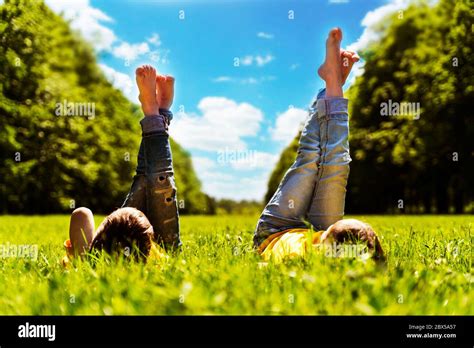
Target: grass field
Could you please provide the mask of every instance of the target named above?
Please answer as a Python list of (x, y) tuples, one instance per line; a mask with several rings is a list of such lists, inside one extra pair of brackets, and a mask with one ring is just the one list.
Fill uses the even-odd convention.
[[(251, 240), (256, 217), (232, 216), (221, 217), (185, 216), (181, 221), (184, 248), (182, 252), (167, 259), (145, 264), (99, 262), (95, 267), (86, 262), (77, 262), (74, 268), (66, 270), (59, 263), (64, 253), (62, 246), (68, 230), (68, 216), (0, 216), (0, 245), (37, 244), (39, 249), (37, 260), (15, 257), (0, 257), (0, 314), (56, 314), (60, 315), (85, 314), (113, 315), (124, 314), (166, 315), (201, 314), (319, 315), (348, 314), (474, 314), (474, 300), (472, 268), (472, 216), (379, 216), (357, 217), (372, 224), (381, 237), (383, 246), (388, 254), (386, 269), (377, 266), (371, 261), (325, 257), (319, 253), (312, 253), (305, 259), (291, 260), (283, 264), (263, 264), (252, 248)], [(102, 220), (96, 217), (97, 225)]]

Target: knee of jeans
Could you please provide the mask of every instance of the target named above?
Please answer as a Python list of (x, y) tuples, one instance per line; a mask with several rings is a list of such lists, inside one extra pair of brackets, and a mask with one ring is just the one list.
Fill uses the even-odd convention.
[(334, 183), (338, 183), (345, 188), (347, 184), (348, 176), (349, 178), (350, 168), (349, 163), (345, 163), (341, 164), (322, 164), (322, 173), (321, 180), (328, 182)]
[(300, 164), (309, 163), (317, 163), (320, 157), (320, 152), (319, 148), (306, 148), (300, 147), (297, 154), (296, 163)]
[(329, 151), (324, 154), (321, 161), (323, 165), (328, 165), (347, 166), (347, 168), (352, 160), (348, 149), (341, 149), (339, 150)]
[(255, 246), (259, 246), (269, 235), (277, 231), (276, 230), (276, 229), (271, 227), (265, 220), (262, 216), (259, 220), (255, 229), (253, 241)]
[(276, 230), (272, 224), (271, 222), (272, 218), (271, 216), (265, 214), (265, 211), (260, 217), (257, 223), (256, 230), (255, 228), (256, 233), (261, 234), (263, 234), (267, 232), (273, 232)]
[(167, 173), (157, 174), (155, 192), (163, 193), (162, 194), (164, 198), (164, 203), (167, 205), (171, 205), (175, 202), (177, 191), (173, 176)]

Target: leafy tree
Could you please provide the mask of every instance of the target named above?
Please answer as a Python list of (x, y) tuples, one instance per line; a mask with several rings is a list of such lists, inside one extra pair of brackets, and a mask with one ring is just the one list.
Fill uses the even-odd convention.
[[(107, 212), (121, 205), (129, 188), (135, 167), (140, 135), (139, 120), (142, 116), (137, 106), (131, 103), (107, 81), (97, 64), (93, 49), (80, 37), (70, 29), (68, 23), (54, 13), (41, 1), (13, 0), (0, 5), (0, 140), (0, 212), (19, 213), (45, 213), (69, 211), (76, 206), (87, 206), (98, 212)], [(207, 212), (208, 198), (200, 191), (200, 183), (193, 169), (189, 155), (177, 144), (172, 142), (179, 196), (186, 204), (182, 212)], [(66, 103), (86, 103), (94, 107), (94, 113), (88, 116), (58, 116), (59, 105)]]
[[(351, 146), (352, 163), (347, 198), (347, 211), (353, 213), (415, 212), (460, 213), (472, 209), (474, 194), (472, 185), (468, 185), (468, 178), (474, 177), (472, 138), (474, 134), (474, 124), (472, 120), (474, 67), (469, 62), (474, 44), (471, 32), (473, 7), (469, 0), (442, 0), (433, 7), (422, 1), (416, 1), (405, 10), (382, 19), (379, 27), (381, 40), (371, 45), (361, 54), (366, 61), (364, 73), (346, 93), (350, 100)], [(381, 116), (382, 105), (390, 101), (400, 103), (419, 103), (422, 111), (419, 118), (414, 115), (396, 116)], [(272, 176), (266, 197), (271, 197), (290, 162), (294, 159), (294, 150), (286, 149)]]

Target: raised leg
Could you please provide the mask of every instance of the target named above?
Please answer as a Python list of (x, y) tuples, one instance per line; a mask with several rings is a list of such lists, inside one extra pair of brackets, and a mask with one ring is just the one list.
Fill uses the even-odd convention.
[(166, 247), (176, 247), (181, 245), (179, 233), (179, 217), (176, 198), (177, 189), (175, 185), (168, 129), (173, 114), (168, 109), (172, 104), (174, 93), (174, 77), (157, 75), (155, 69), (150, 66), (144, 66), (137, 69), (137, 82), (140, 92), (140, 100), (145, 117), (141, 120), (142, 132), (142, 142), (139, 149), (137, 173), (131, 190), (123, 206), (134, 206), (144, 212), (153, 227), (156, 241)]
[(326, 59), (317, 72), (326, 83), (326, 92), (324, 98), (319, 99), (316, 106), (318, 116), (317, 121), (320, 127), (320, 135), (321, 159), (311, 202), (307, 214), (308, 221), (318, 230), (324, 230), (337, 221), (343, 218), (347, 183), (349, 172), (349, 164), (351, 160), (349, 152), (349, 144), (348, 139), (349, 135), (348, 114), (348, 100), (343, 98), (342, 87), (353, 65), (359, 58), (356, 53), (343, 50), (339, 46), (342, 39), (342, 32), (338, 27), (330, 31), (326, 44)]
[(272, 234), (294, 228), (305, 228), (304, 219), (311, 201), (317, 177), (318, 167), (321, 153), (319, 144), (320, 140), (320, 127), (317, 121), (317, 109), (311, 109), (310, 114), (306, 122), (301, 135), (296, 160), (286, 173), (275, 193), (264, 209), (257, 224), (254, 239), (254, 243), (257, 247), (267, 238)]
[(321, 91), (312, 106), (309, 117), (305, 125), (301, 136), (296, 160), (287, 172), (274, 195), (263, 211), (258, 222), (254, 237), (254, 246), (260, 246), (270, 235), (290, 229), (305, 228), (304, 218), (309, 220), (318, 230), (327, 228), (331, 223), (341, 218), (344, 210), (345, 189), (349, 169), (348, 165), (350, 161), (348, 146), (347, 100), (342, 97), (342, 87), (353, 65), (359, 58), (355, 53), (339, 49), (342, 38), (342, 32), (338, 27), (330, 31), (326, 44), (326, 59), (317, 72), (326, 83), (326, 89)]
[(321, 138), (321, 159), (315, 185), (312, 194), (312, 198), (307, 213), (307, 219), (313, 225), (316, 230), (324, 230), (343, 217), (344, 211), (346, 188), (349, 172), (349, 165), (350, 161), (348, 137), (349, 133), (347, 107), (348, 99), (340, 98), (333, 98), (329, 99), (320, 99), (317, 104), (318, 110), (318, 120), (321, 130), (320, 134)]

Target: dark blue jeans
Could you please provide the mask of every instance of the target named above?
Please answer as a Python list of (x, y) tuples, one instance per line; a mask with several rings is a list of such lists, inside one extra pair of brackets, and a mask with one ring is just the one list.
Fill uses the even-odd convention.
[(146, 215), (153, 227), (156, 242), (168, 249), (181, 246), (179, 231), (179, 217), (176, 196), (177, 192), (174, 178), (171, 149), (170, 148), (168, 128), (172, 115), (168, 110), (160, 110), (160, 115), (148, 116), (141, 120), (142, 134), (142, 139), (139, 150), (137, 167), (131, 188), (124, 202), (122, 207), (134, 207), (140, 210)]

